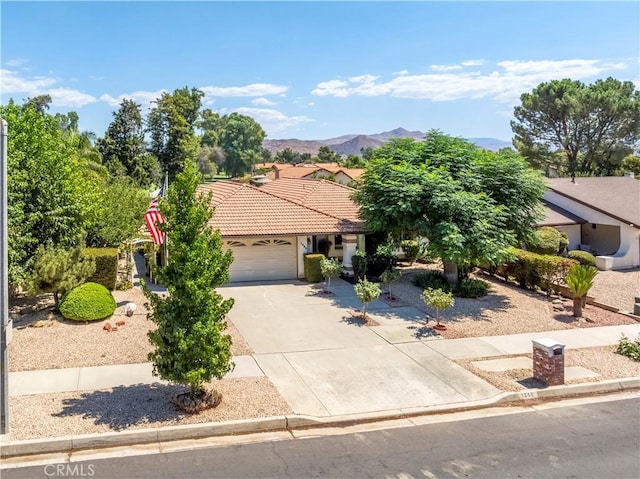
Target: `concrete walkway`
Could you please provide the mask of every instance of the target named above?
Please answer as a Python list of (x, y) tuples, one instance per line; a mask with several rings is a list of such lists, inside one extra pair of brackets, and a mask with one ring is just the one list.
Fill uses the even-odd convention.
[[(454, 339), (432, 339), (401, 344), (399, 350), (411, 355), (417, 363), (415, 367), (422, 367), (436, 377), (443, 376), (450, 385), (450, 390), (430, 391), (430, 396), (440, 393), (441, 399), (453, 403), (458, 403), (465, 400), (465, 396), (455, 390), (466, 387), (466, 371), (451, 362), (458, 359), (531, 353), (531, 339), (551, 338), (566, 345), (568, 349), (616, 345), (622, 333), (631, 338), (640, 334), (640, 324), (633, 325), (600, 327), (487, 337)], [(128, 385), (162, 383), (160, 379), (152, 375), (152, 363), (9, 372), (9, 391), (12, 396), (104, 389)], [(280, 391), (292, 405), (308, 414), (314, 412), (324, 416), (332, 415), (307, 382), (323, 382), (322, 367), (315, 369), (313, 378), (295, 368), (299, 365), (295, 356), (280, 358), (268, 354), (234, 356), (235, 368), (225, 378), (257, 377), (266, 375), (279, 386)], [(350, 364), (350, 369), (357, 373), (360, 367), (357, 351), (346, 349), (341, 352), (333, 349), (332, 354), (337, 355), (336, 361)], [(376, 364), (368, 365), (380, 369), (386, 369), (385, 364), (393, 364), (392, 351), (376, 345), (374, 351), (379, 359)], [(324, 401), (332, 404), (333, 414), (345, 414), (354, 404), (338, 404), (335, 398), (324, 397)], [(344, 377), (340, 382), (347, 394), (355, 388), (350, 387), (350, 379)], [(424, 385), (428, 388), (433, 387), (434, 382), (426, 380)], [(396, 408), (395, 404), (380, 404), (389, 409)], [(404, 372), (395, 369), (394, 374), (400, 377)], [(351, 403), (359, 404), (359, 399), (353, 396)], [(421, 396), (419, 401), (424, 402), (425, 397)], [(324, 378), (331, 381), (336, 378)]]

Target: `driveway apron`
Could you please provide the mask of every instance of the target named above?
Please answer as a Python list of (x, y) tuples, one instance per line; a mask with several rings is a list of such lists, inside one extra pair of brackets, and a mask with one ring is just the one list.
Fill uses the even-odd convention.
[(321, 285), (310, 285), (301, 281), (234, 284), (218, 289), (223, 296), (235, 298), (235, 304), (229, 316), (254, 351), (257, 363), (297, 414), (328, 416), (405, 409), (482, 399), (497, 395), (500, 391), (457, 365), (442, 354), (429, 347), (429, 343), (438, 342), (421, 323), (423, 316), (416, 308), (406, 306), (393, 308), (380, 299), (367, 307), (371, 317), (379, 326), (366, 327), (351, 314), (362, 307), (351, 285), (341, 280), (332, 281), (331, 294), (323, 294)]

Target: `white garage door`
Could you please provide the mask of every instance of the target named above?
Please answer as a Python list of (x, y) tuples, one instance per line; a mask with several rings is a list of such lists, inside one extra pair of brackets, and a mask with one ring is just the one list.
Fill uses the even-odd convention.
[(297, 262), (295, 237), (275, 238), (231, 240), (226, 242), (226, 246), (233, 250), (234, 260), (230, 268), (230, 282), (236, 282), (285, 279), (293, 279), (297, 277)]

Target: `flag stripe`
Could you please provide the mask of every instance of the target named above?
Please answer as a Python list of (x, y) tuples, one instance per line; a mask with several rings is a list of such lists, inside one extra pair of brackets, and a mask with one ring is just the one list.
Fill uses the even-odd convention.
[(158, 208), (158, 200), (154, 199), (150, 206), (145, 214), (145, 222), (155, 244), (162, 244), (164, 240), (164, 233), (159, 229), (157, 225), (166, 221)]

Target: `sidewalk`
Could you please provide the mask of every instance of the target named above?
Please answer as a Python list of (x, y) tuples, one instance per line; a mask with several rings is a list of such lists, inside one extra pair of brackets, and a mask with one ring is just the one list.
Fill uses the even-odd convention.
[[(634, 339), (640, 332), (640, 324), (633, 325), (611, 326), (510, 335), (455, 339), (426, 339), (421, 343), (450, 361), (482, 357), (501, 356), (530, 353), (532, 349), (532, 339), (550, 338), (565, 345), (566, 349), (573, 349), (604, 346), (617, 344), (622, 334)], [(11, 396), (22, 396), (26, 395), (102, 389), (139, 384), (164, 383), (158, 378), (153, 376), (151, 363), (104, 366), (9, 372), (9, 389)], [(266, 375), (253, 356), (234, 356), (235, 368), (225, 378), (257, 377)], [(456, 388), (456, 376), (451, 376), (452, 388)], [(458, 403), (460, 398), (456, 397), (452, 402)]]

